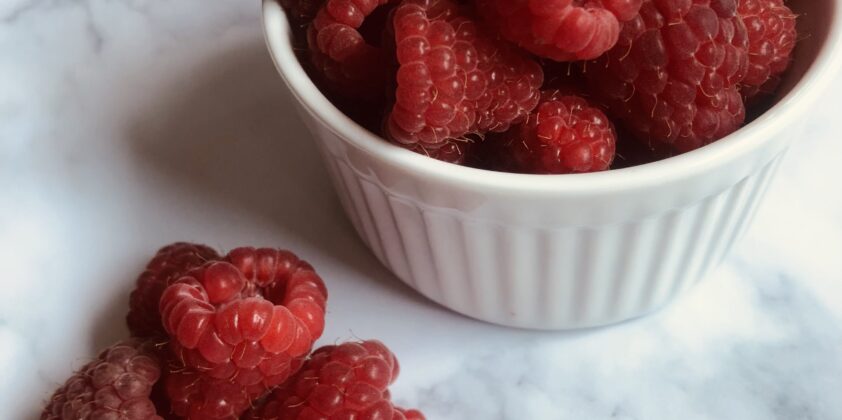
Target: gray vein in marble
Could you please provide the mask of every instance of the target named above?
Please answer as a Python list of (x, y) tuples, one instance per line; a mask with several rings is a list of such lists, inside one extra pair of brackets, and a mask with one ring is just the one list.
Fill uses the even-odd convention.
[[(766, 420), (821, 419), (826, 420), (842, 418), (842, 405), (836, 401), (822, 406), (814, 403), (830, 385), (842, 386), (842, 357), (837, 350), (842, 347), (842, 333), (837, 329), (828, 330), (826, 310), (816, 304), (815, 299), (795, 286), (797, 280), (786, 275), (756, 267), (742, 267), (740, 281), (747, 283), (748, 296), (766, 311), (751, 316), (769, 317), (762, 322), (776, 324), (786, 333), (781, 337), (758, 341), (753, 337), (732, 337), (724, 347), (715, 347), (716, 339), (705, 343), (703, 352), (676, 341), (675, 332), (665, 327), (640, 331), (629, 337), (636, 340), (655, 334), (651, 339), (661, 347), (652, 357), (640, 357), (630, 352), (617, 369), (609, 369), (615, 361), (599, 359), (611, 355), (570, 354), (572, 366), (563, 361), (547, 364), (553, 358), (545, 347), (547, 343), (513, 349), (510, 353), (488, 352), (464, 364), (463, 368), (429, 387), (417, 390), (417, 403), (424, 407), (431, 407), (432, 418), (519, 418), (542, 419), (571, 418), (551, 413), (579, 413), (575, 418), (610, 418), (642, 420), (653, 418), (656, 399), (663, 398), (694, 413), (689, 419), (728, 418), (729, 414), (755, 415)], [(663, 415), (669, 418), (682, 413), (665, 409)]]
[(23, 15), (33, 11), (42, 5), (47, 0), (28, 0), (17, 5), (4, 15), (0, 16), (0, 24), (11, 24), (18, 20)]
[(94, 53), (98, 55), (102, 52), (105, 40), (98, 25), (97, 25), (90, 0), (84, 0), (81, 4), (84, 9), (86, 17), (85, 27), (91, 41)]

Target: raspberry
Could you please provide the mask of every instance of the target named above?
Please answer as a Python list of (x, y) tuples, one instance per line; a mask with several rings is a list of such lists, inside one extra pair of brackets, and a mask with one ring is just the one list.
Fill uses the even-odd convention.
[(385, 94), (386, 61), (383, 49), (368, 43), (359, 30), (368, 16), (378, 8), (391, 0), (326, 0), (311, 23), (307, 35), (311, 61), (316, 71), (330, 90), (349, 97), (359, 97), (365, 100), (375, 102)]
[[(163, 393), (170, 407), (170, 413), (189, 420), (229, 419), (233, 420), (238, 419), (240, 415), (268, 392), (267, 386), (260, 384), (244, 386), (229, 379), (216, 379), (202, 373), (197, 370), (187, 366), (180, 360), (170, 357), (166, 364), (163, 378), (160, 382), (163, 386)], [(304, 358), (295, 358), (290, 365), (290, 372), (297, 372), (303, 364)], [(159, 410), (162, 405), (158, 404)]]
[(616, 46), (599, 59), (586, 65), (585, 73), (594, 94), (609, 106), (609, 111), (637, 138), (653, 146), (666, 146), (677, 152), (685, 152), (715, 141), (735, 131), (744, 121), (745, 111), (737, 86), (746, 75), (748, 64), (748, 44), (745, 27), (736, 14), (736, 0), (645, 0), (638, 16), (625, 24)]
[(614, 46), (618, 39), (622, 22), (634, 19), (643, 0), (475, 0), (477, 8), (486, 20), (504, 37), (536, 55), (558, 61), (569, 61), (595, 59)]
[(537, 104), (540, 96), (539, 89), (543, 81), (543, 73), (539, 65), (512, 46), (498, 40), (479, 26), (473, 18), (470, 9), (463, 8), (451, 0), (404, 0), (394, 11), (392, 24), (394, 33), (395, 53), (397, 63), (395, 101), (387, 120), (385, 129), (387, 138), (410, 149), (433, 151), (455, 139), (462, 139), (471, 134), (484, 135), (487, 131), (498, 132), (506, 131), (512, 124), (522, 121)]
[(591, 172), (607, 170), (610, 166), (614, 157), (616, 144), (616, 134), (612, 124), (601, 110), (591, 105), (580, 96), (567, 95), (555, 90), (544, 93), (540, 104), (525, 122), (505, 133), (493, 141), (497, 147), (495, 153), (502, 170), (540, 174), (561, 174)]
[(161, 248), (147, 265), (143, 273), (138, 277), (135, 288), (130, 294), (129, 312), (126, 319), (131, 335), (138, 337), (147, 337), (165, 334), (161, 321), (158, 308), (161, 295), (166, 287), (187, 271), (203, 264), (207, 261), (220, 259), (219, 255), (212, 249), (203, 245), (179, 242)]
[[(266, 393), (267, 389), (261, 385), (254, 385), (245, 387), (228, 380), (211, 378), (185, 366), (176, 360), (171, 360), (167, 367), (167, 374), (163, 380), (167, 397), (170, 402), (172, 413), (178, 416), (191, 420), (222, 419), (236, 419), (256, 401)], [(303, 359), (296, 359), (290, 371), (296, 371), (300, 369)]]
[(209, 419), (237, 419), (239, 415), (250, 407), (252, 397), (246, 388), (232, 383), (226, 380), (217, 380), (203, 376), (192, 370), (183, 368), (175, 368), (172, 373), (168, 374), (165, 378), (166, 393), (170, 401), (172, 413), (180, 417), (192, 420)]
[(738, 7), (737, 12), (746, 27), (749, 44), (749, 64), (746, 76), (742, 83), (741, 91), (745, 98), (753, 97), (759, 93), (772, 93), (778, 85), (778, 77), (788, 68), (796, 41), (796, 15), (780, 0), (741, 0)]
[(77, 372), (60, 388), (56, 391), (41, 415), (41, 420), (79, 419), (163, 420), (156, 413), (156, 408), (150, 398), (153, 386), (160, 377), (160, 363), (153, 347), (150, 343), (137, 340), (132, 340), (118, 343), (103, 351), (97, 359), (86, 365)]
[[(238, 248), (227, 254), (225, 262), (212, 262), (189, 272), (167, 288), (161, 298), (160, 309), (164, 327), (172, 339), (170, 345), (177, 360), (196, 373), (210, 389), (225, 381), (227, 385), (259, 391), (247, 393), (250, 397), (285, 381), (298, 366), (298, 359), (304, 357), (323, 330), (327, 293), (322, 281), (309, 264), (287, 251), (268, 249)], [(192, 405), (208, 405), (199, 401), (187, 401), (188, 412), (199, 410)], [(178, 400), (171, 393), (171, 400)]]
[(246, 415), (244, 419), (277, 419), (281, 420), (312, 419), (424, 419), (418, 410), (405, 410), (394, 407), (390, 400), (387, 388), (397, 377), (399, 369), (397, 359), (381, 342), (372, 340), (359, 343), (347, 343), (336, 346), (325, 346), (315, 351), (298, 374), (272, 393), (263, 404)]

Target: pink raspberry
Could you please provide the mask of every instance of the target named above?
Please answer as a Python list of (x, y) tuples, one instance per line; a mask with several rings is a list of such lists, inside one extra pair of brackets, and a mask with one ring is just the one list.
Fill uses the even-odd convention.
[(221, 259), (219, 255), (212, 249), (204, 245), (178, 242), (166, 246), (160, 249), (146, 267), (136, 281), (136, 287), (130, 294), (129, 311), (126, 320), (130, 331), (133, 336), (142, 337), (161, 336), (165, 335), (159, 312), (159, 302), (164, 289), (184, 273), (209, 261)]
[(615, 45), (623, 22), (633, 19), (641, 6), (642, 0), (474, 0), (480, 13), (504, 37), (536, 55), (558, 61), (569, 61), (595, 59)]
[(243, 417), (250, 420), (265, 419), (292, 420), (297, 419), (385, 419), (402, 420), (406, 419), (423, 420), (424, 416), (418, 410), (406, 410), (395, 407), (390, 400), (388, 386), (396, 379), (399, 369), (397, 359), (380, 341), (366, 341), (361, 343), (347, 343), (336, 346), (325, 346), (315, 351), (299, 372), (286, 383), (271, 394), (263, 403)]
[(609, 169), (614, 157), (616, 145), (616, 133), (611, 123), (602, 111), (588, 103), (588, 101), (579, 96), (565, 94), (555, 90), (544, 93), (541, 103), (525, 122), (513, 128), (492, 141), (498, 165), (496, 169), (517, 172), (540, 174), (560, 174), (602, 171)]
[(638, 139), (655, 147), (667, 147), (677, 152), (689, 151), (724, 137), (737, 129), (744, 121), (745, 109), (737, 87), (746, 75), (748, 66), (748, 42), (745, 26), (736, 14), (737, 0), (644, 0), (639, 15), (625, 24), (617, 45), (597, 60), (585, 64), (585, 75), (595, 95), (609, 106), (610, 114), (619, 120)]
[(760, 93), (773, 93), (779, 82), (779, 77), (788, 67), (791, 61), (792, 52), (796, 44), (797, 37), (796, 26), (796, 15), (780, 0), (741, 0), (738, 7), (737, 12), (746, 27), (749, 43), (749, 64), (746, 78), (742, 81), (741, 92), (745, 98), (753, 97)]
[(135, 339), (115, 344), (102, 352), (97, 359), (84, 366), (56, 391), (41, 415), (42, 420), (64, 420), (68, 419), (81, 420), (115, 419), (128, 420), (164, 420), (156, 412), (156, 408), (150, 397), (153, 387), (161, 375), (160, 363), (153, 344)]
[[(170, 344), (176, 359), (195, 372), (212, 388), (214, 383), (225, 383), (245, 389), (268, 389), (281, 383), (289, 377), (323, 331), (327, 293), (323, 282), (308, 264), (287, 251), (268, 249), (238, 248), (227, 254), (225, 262), (212, 262), (189, 272), (167, 288), (161, 298), (160, 306), (162, 323), (172, 340)], [(251, 396), (257, 396), (260, 392), (247, 392)], [(176, 396), (170, 395), (175, 407)], [(194, 401), (188, 401), (187, 407), (193, 405)]]
[(388, 115), (385, 129), (387, 139), (411, 149), (422, 150), (430, 153), (454, 140), (463, 139), (467, 136), (506, 131), (510, 126), (524, 120), (539, 100), (543, 74), (539, 65), (512, 46), (500, 41), (480, 27), (473, 17), (473, 12), (450, 0), (404, 0), (394, 11), (392, 25), (395, 47), (395, 54), (398, 65), (394, 103)]

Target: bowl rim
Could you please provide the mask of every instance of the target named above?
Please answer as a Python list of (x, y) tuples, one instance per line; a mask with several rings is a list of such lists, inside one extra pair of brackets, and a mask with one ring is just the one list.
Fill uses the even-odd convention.
[(580, 193), (596, 194), (614, 191), (655, 187), (666, 181), (699, 176), (750, 154), (771, 141), (777, 132), (791, 124), (819, 97), (829, 83), (840, 62), (841, 49), (833, 46), (842, 45), (842, 29), (838, 23), (842, 20), (842, 8), (837, 0), (831, 0), (831, 27), (813, 62), (793, 88), (771, 108), (753, 121), (726, 137), (703, 147), (683, 154), (647, 164), (593, 173), (554, 175), (522, 174), (492, 171), (447, 163), (418, 154), (391, 144), (358, 124), (333, 105), (314, 84), (297, 58), (290, 40), (290, 26), (284, 11), (277, 0), (262, 0), (264, 36), (275, 66), (292, 93), (309, 113), (340, 139), (350, 143), (374, 157), (433, 181), (466, 187), (512, 192), (549, 194)]

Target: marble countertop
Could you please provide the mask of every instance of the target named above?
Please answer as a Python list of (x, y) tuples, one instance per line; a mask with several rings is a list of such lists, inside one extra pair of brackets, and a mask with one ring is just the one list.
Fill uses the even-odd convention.
[(337, 204), (316, 151), (263, 47), (258, 2), (237, 0), (1, 0), (0, 5), (0, 367), (0, 419), (34, 419), (51, 391), (98, 349), (127, 334), (123, 322), (129, 290), (142, 265), (159, 246), (175, 240), (194, 240), (227, 250), (241, 244), (288, 247), (314, 263), (332, 290), (328, 326), (321, 342), (376, 337), (390, 345), (402, 361), (402, 373), (392, 392), (399, 404), (421, 407), (431, 419), (732, 419), (747, 420), (842, 419), (842, 207), (841, 122), (836, 115), (842, 102), (842, 79), (811, 114), (811, 121), (788, 155), (751, 230), (721, 268), (671, 306), (651, 316), (610, 328), (562, 333), (519, 331), (486, 324), (458, 316), (418, 296), (388, 273), (361, 244)]

